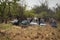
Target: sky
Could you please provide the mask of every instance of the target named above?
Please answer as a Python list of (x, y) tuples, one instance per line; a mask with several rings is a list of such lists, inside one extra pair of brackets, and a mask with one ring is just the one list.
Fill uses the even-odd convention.
[[(32, 8), (36, 5), (41, 5), (42, 2), (45, 2), (45, 0), (26, 0), (27, 8), (28, 10)], [(49, 8), (57, 7), (56, 4), (57, 3), (59, 3), (60, 5), (60, 0), (47, 0), (48, 2), (47, 1)]]

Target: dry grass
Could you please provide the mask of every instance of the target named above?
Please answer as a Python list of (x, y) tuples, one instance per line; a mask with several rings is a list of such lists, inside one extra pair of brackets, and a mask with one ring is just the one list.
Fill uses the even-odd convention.
[[(3, 32), (1, 29), (0, 35), (1, 33), (0, 38), (0, 40), (60, 40), (60, 29), (56, 28), (53, 28), (48, 25), (44, 27), (34, 26), (28, 26), (27, 28), (23, 28), (19, 26), (11, 26), (11, 28), (7, 30), (3, 30)], [(3, 34), (2, 35), (2, 33), (3, 33)]]

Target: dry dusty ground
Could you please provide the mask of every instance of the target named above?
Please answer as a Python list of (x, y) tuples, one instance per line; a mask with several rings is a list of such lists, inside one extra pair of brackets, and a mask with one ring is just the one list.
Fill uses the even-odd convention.
[(19, 26), (12, 26), (10, 29), (6, 30), (0, 30), (0, 40), (60, 40), (60, 29), (56, 28), (53, 28), (48, 25), (44, 27), (36, 26), (29, 26), (25, 28), (23, 28)]

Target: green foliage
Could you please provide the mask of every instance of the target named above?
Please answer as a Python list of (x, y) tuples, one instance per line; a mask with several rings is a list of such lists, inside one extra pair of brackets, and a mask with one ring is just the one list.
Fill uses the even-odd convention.
[(59, 5), (56, 9), (56, 11), (54, 15), (54, 16), (56, 19), (60, 20), (60, 7)]
[(39, 16), (40, 17), (46, 17), (48, 15), (47, 12), (44, 11), (40, 13)]
[[(26, 17), (24, 18), (31, 17), (44, 17), (48, 16), (58, 18), (56, 19), (60, 19), (60, 8), (59, 5), (56, 9), (56, 12), (51, 11), (53, 10), (48, 9), (48, 5), (44, 3), (41, 4), (41, 6), (36, 6), (31, 10), (26, 10), (26, 5), (24, 6), (17, 2), (22, 0), (11, 0), (13, 1), (5, 0), (6, 1), (3, 0), (1, 1), (0, 2), (0, 17), (2, 17), (1, 21), (3, 19), (5, 19), (12, 18), (16, 16), (20, 16), (18, 17), (22, 18)], [(23, 4), (22, 1), (21, 3)], [(2, 3), (2, 1), (3, 1), (3, 2)]]
[[(0, 15), (4, 20), (5, 18), (9, 18), (10, 16), (11, 18), (14, 17), (16, 15), (16, 16), (20, 16), (20, 17), (23, 16), (23, 13), (24, 13), (26, 7), (25, 6), (23, 6), (16, 2), (20, 1), (20, 0), (12, 0), (13, 1), (5, 0), (5, 1), (4, 0), (0, 1), (1, 4), (0, 4)], [(11, 16), (13, 16), (11, 17)]]
[(49, 6), (45, 5), (45, 3), (42, 3), (41, 6), (36, 6), (33, 8), (34, 12), (34, 13), (39, 14), (44, 11), (46, 11), (47, 13), (48, 7)]
[(12, 26), (12, 24), (0, 24), (0, 29), (10, 29)]
[(34, 17), (36, 15), (31, 11), (25, 11), (24, 16), (27, 17)]

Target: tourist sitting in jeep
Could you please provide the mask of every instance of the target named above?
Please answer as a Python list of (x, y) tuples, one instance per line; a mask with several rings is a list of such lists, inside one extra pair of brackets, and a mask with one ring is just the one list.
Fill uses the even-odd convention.
[(55, 19), (53, 18), (51, 18), (50, 25), (53, 27), (57, 27), (57, 24)]

